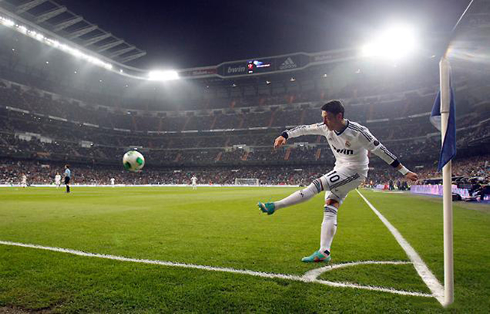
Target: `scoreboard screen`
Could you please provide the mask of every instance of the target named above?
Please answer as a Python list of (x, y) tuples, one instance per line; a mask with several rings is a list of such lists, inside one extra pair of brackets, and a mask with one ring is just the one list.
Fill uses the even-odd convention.
[(298, 53), (286, 55), (253, 59), (248, 59), (230, 62), (225, 62), (215, 66), (190, 69), (180, 71), (179, 74), (184, 77), (205, 77), (212, 76), (223, 77), (251, 76), (264, 74), (286, 72), (300, 70), (310, 66), (340, 62), (347, 60), (355, 60), (354, 50), (350, 51), (341, 50), (339, 51), (327, 51), (316, 53)]
[(268, 61), (253, 60), (249, 60), (247, 66), (247, 73), (249, 74), (265, 72), (270, 72), (274, 70), (271, 61), (267, 60)]

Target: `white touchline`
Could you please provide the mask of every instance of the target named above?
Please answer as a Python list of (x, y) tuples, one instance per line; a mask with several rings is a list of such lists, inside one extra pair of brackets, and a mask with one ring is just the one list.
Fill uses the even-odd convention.
[[(334, 287), (351, 288), (376, 291), (408, 296), (429, 297), (433, 297), (433, 295), (425, 293), (399, 290), (388, 288), (373, 286), (367, 286), (350, 283), (340, 282), (334, 282), (316, 279), (321, 272), (314, 276), (309, 272), (302, 276), (283, 274), (260, 272), (256, 271), (221, 267), (216, 267), (201, 265), (171, 262), (167, 261), (154, 260), (131, 258), (120, 256), (92, 253), (69, 249), (14, 242), (0, 240), (0, 245), (23, 247), (65, 253), (79, 256), (100, 258), (120, 261), (158, 265), (173, 267), (187, 268), (229, 273), (242, 274), (266, 278), (273, 278), (296, 281), (308, 283), (316, 283)], [(392, 262), (366, 261), (364, 262), (357, 262), (335, 265), (336, 268), (354, 266), (361, 264), (405, 264), (409, 262)]]
[(409, 258), (412, 262), (417, 272), (424, 282), (428, 287), (431, 291), (434, 297), (444, 306), (444, 289), (440, 282), (436, 278), (422, 259), (414, 249), (403, 237), (400, 233), (360, 192), (357, 189), (356, 191), (367, 204), (380, 219), (385, 225), (393, 235), (397, 241), (404, 250)]

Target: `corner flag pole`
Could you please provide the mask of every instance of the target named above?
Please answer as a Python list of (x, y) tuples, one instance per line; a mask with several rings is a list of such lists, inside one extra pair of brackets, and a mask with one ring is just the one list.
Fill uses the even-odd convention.
[[(444, 306), (448, 306), (454, 302), (454, 274), (453, 251), (453, 219), (452, 196), (452, 162), (450, 159), (442, 169), (443, 173), (443, 215), (444, 249)], [(447, 58), (449, 47), (447, 47), (439, 63), (440, 73), (440, 104), (441, 128), (442, 150), (444, 149), (444, 145), (449, 122), (450, 108), (450, 102), (455, 100), (451, 99), (452, 93), (450, 85), (450, 64)], [(448, 43), (455, 37), (458, 26), (472, 5), (475, 0), (471, 0), (453, 28)]]
[[(444, 252), (444, 285), (445, 291), (444, 295), (445, 299), (445, 306), (452, 304), (454, 300), (454, 278), (453, 255), (453, 219), (452, 196), (452, 161), (449, 161), (443, 168), (443, 196)], [(441, 131), (442, 143), (444, 143), (447, 129), (450, 109), (450, 65), (445, 54), (441, 59), (439, 64), (440, 70), (440, 97)]]

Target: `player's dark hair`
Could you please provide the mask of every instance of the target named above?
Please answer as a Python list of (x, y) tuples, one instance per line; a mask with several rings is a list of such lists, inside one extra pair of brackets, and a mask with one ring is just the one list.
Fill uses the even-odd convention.
[(69, 164), (65, 164), (66, 169), (67, 168), (70, 168), (70, 165)]
[(338, 113), (342, 113), (342, 119), (344, 116), (344, 111), (345, 113), (344, 107), (341, 102), (340, 100), (332, 100), (330, 101), (329, 101), (321, 107), (321, 110), (324, 111), (329, 112), (335, 115), (335, 117)]

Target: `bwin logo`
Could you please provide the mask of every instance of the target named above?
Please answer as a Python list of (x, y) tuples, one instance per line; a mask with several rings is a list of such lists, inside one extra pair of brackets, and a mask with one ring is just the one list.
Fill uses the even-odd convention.
[(353, 150), (347, 149), (337, 149), (336, 147), (332, 146), (338, 153), (343, 154), (349, 155), (353, 155), (354, 151), (353, 153)]

